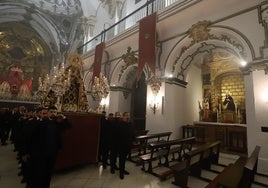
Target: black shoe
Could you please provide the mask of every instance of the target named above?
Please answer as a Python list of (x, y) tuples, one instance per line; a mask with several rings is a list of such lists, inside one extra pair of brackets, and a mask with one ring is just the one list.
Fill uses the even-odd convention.
[(21, 171), (16, 175), (21, 176), (22, 176), (22, 171)]
[(21, 181), (21, 183), (25, 183), (26, 181), (26, 179), (24, 177)]
[(124, 174), (121, 174), (120, 172), (120, 179), (124, 179)]
[(112, 168), (111, 167), (110, 171), (113, 175), (115, 172), (116, 171)]
[(124, 175), (129, 175), (130, 173), (128, 171), (124, 170)]

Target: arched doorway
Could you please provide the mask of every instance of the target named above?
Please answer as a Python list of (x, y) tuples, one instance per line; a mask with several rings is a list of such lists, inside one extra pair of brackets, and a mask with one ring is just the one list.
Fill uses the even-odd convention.
[(138, 82), (134, 82), (133, 86), (132, 95), (132, 100), (131, 104), (132, 116), (133, 126), (134, 124), (135, 129), (140, 130), (145, 130), (146, 126), (145, 124), (146, 120), (146, 102), (147, 90), (146, 79), (144, 73), (143, 73), (139, 81)]

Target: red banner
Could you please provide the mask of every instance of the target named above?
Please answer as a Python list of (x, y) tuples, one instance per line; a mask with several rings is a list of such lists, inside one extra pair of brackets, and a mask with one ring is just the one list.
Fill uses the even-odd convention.
[(104, 42), (103, 42), (99, 44), (98, 44), (95, 49), (95, 55), (93, 67), (93, 72), (92, 81), (93, 81), (95, 76), (99, 77), (99, 75), (101, 71), (101, 67), (102, 59), (104, 48)]
[(156, 53), (156, 13), (154, 13), (140, 20), (139, 29), (139, 60), (138, 65), (137, 80), (139, 80), (145, 65), (146, 63), (150, 68), (154, 75), (155, 73)]

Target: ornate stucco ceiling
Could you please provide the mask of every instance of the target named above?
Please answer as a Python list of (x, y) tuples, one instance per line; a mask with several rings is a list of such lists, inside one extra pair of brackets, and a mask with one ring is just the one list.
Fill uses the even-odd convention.
[[(70, 52), (75, 51), (77, 47), (83, 43), (85, 35), (88, 34), (85, 27), (82, 18), (86, 17), (90, 18), (96, 16), (97, 10), (101, 7), (108, 7), (107, 11), (109, 12), (109, 8), (116, 4), (117, 1), (124, 1), (122, 0), (0, 0), (0, 33), (0, 46), (5, 47), (10, 46), (10, 48), (14, 47), (14, 40), (23, 45), (16, 46), (17, 50), (25, 53), (26, 51), (33, 55), (33, 54), (40, 55), (40, 53), (44, 56), (51, 56), (51, 65), (57, 64), (63, 61)], [(21, 54), (16, 56), (16, 58), (26, 58)], [(31, 36), (35, 36), (35, 39), (31, 40)], [(40, 38), (37, 41), (36, 38)], [(5, 49), (4, 47), (1, 51)]]
[[(12, 67), (20, 67), (24, 74), (24, 79), (33, 79), (33, 85), (36, 89), (38, 77), (49, 73), (52, 67), (64, 61), (70, 51), (72, 51), (83, 41), (80, 18), (84, 15), (82, 8), (91, 7), (98, 7), (94, 4), (101, 3), (97, 0), (82, 0), (1, 0), (0, 3), (0, 80), (6, 79)], [(93, 2), (94, 6), (90, 6)]]

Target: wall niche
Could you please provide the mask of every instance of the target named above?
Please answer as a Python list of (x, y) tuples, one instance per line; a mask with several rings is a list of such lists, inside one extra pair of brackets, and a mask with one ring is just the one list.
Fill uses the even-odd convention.
[(245, 99), (244, 82), (244, 78), (242, 73), (239, 67), (239, 59), (232, 54), (225, 52), (215, 52), (204, 58), (203, 64), (201, 65), (202, 73), (202, 83), (203, 95), (202, 110), (200, 120), (203, 121), (208, 121), (226, 123), (231, 123), (242, 124), (246, 123)]

